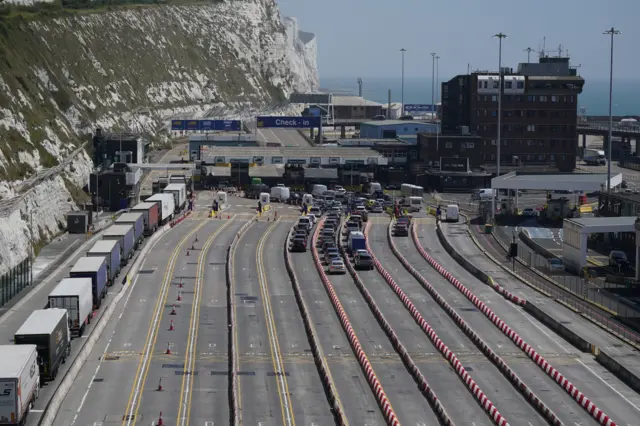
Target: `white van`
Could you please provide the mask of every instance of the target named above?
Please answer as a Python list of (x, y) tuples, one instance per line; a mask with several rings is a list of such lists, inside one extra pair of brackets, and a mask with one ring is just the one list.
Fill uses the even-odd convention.
[(448, 205), (446, 208), (446, 212), (445, 221), (448, 222), (459, 222), (459, 206), (457, 205)]
[(314, 198), (321, 198), (321, 197), (327, 190), (327, 185), (315, 184), (312, 190), (312, 194)]
[(492, 195), (495, 196), (497, 195), (497, 190), (489, 188), (484, 188), (486, 189), (481, 189), (473, 195), (475, 199), (484, 200), (490, 200), (492, 199)]
[(422, 197), (412, 196), (413, 197), (409, 197), (409, 210), (412, 212), (419, 212), (422, 208), (422, 204), (423, 200)]
[(280, 186), (275, 186), (277, 187), (272, 187), (270, 190), (270, 198), (272, 201), (279, 202), (286, 202), (290, 197), (290, 189), (286, 187)]

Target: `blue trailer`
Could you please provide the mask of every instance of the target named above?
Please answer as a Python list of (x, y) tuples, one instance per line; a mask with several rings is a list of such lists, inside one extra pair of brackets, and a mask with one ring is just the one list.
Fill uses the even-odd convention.
[(123, 267), (128, 263), (129, 259), (133, 257), (135, 241), (134, 233), (134, 229), (132, 225), (124, 225), (113, 225), (107, 228), (103, 233), (103, 240), (118, 240), (120, 243), (120, 250), (121, 266)]
[(87, 277), (92, 279), (92, 284), (93, 306), (94, 310), (100, 308), (102, 299), (106, 296), (107, 290), (107, 283), (108, 279), (107, 274), (107, 266), (106, 259), (101, 257), (83, 257), (78, 259), (76, 263), (70, 272), (70, 278), (83, 278)]
[(132, 225), (134, 229), (135, 248), (138, 249), (144, 238), (144, 214), (141, 212), (128, 212), (130, 213), (125, 213), (116, 219), (115, 224), (118, 225)]
[(115, 278), (118, 276), (121, 269), (121, 257), (120, 242), (117, 240), (101, 240), (96, 242), (92, 248), (86, 254), (87, 257), (101, 257), (105, 258), (107, 265), (108, 281), (107, 285), (111, 286), (115, 282)]
[(365, 236), (362, 232), (358, 231), (353, 231), (349, 233), (348, 242), (348, 248), (349, 252), (354, 253), (358, 250), (362, 250), (366, 249), (366, 241)]

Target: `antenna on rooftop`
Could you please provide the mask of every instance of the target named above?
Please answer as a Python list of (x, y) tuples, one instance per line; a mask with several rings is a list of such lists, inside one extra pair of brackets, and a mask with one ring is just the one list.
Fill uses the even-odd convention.
[(535, 52), (534, 48), (528, 47), (522, 51), (528, 52), (527, 53), (527, 62), (530, 63), (530, 56), (531, 52)]
[(562, 46), (560, 43), (558, 46), (558, 57), (562, 57), (562, 53), (563, 51)]

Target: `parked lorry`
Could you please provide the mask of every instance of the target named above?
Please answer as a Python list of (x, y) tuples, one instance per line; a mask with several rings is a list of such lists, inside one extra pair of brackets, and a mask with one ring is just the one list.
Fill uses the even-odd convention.
[(107, 268), (107, 274), (108, 280), (107, 285), (110, 286), (114, 284), (115, 278), (119, 275), (121, 268), (121, 254), (120, 241), (115, 239), (108, 240), (103, 240), (97, 241), (94, 245), (86, 254), (87, 257), (102, 257), (106, 260)]
[(133, 226), (134, 230), (134, 248), (138, 249), (144, 238), (144, 217), (143, 213), (139, 212), (131, 212), (127, 213), (124, 213), (117, 218), (115, 222), (116, 225), (129, 225)]
[(364, 233), (359, 231), (349, 232), (348, 241), (348, 252), (354, 253), (358, 250), (366, 250), (366, 242)]
[(606, 165), (607, 162), (604, 150), (590, 149), (585, 149), (583, 159), (586, 164), (591, 165)]
[(290, 188), (282, 186), (275, 186), (277, 187), (272, 187), (270, 190), (270, 199), (271, 201), (280, 202), (286, 202), (290, 197)]
[(38, 356), (36, 345), (30, 344), (22, 345), (0, 345), (0, 392), (0, 425), (24, 425), (29, 411), (39, 396), (40, 376), (38, 365)]
[(144, 202), (138, 204), (130, 210), (133, 212), (140, 212), (143, 214), (144, 232), (144, 236), (149, 236), (153, 234), (157, 229), (159, 225), (159, 207), (157, 203), (153, 202)]
[(153, 195), (145, 200), (147, 202), (156, 202), (159, 207), (159, 223), (164, 224), (172, 219), (175, 211), (175, 202), (174, 198), (172, 194), (158, 193)]
[(132, 225), (120, 225), (114, 224), (106, 229), (103, 233), (103, 240), (115, 240), (119, 241), (120, 249), (120, 263), (123, 268), (128, 263), (129, 259), (133, 257), (135, 241), (134, 234), (134, 229)]
[(101, 305), (101, 300), (105, 297), (107, 290), (107, 271), (106, 260), (102, 257), (82, 257), (77, 260), (76, 263), (70, 272), (70, 278), (91, 278), (92, 282), (93, 309), (98, 309)]
[(171, 183), (163, 189), (163, 193), (172, 194), (174, 197), (174, 202), (176, 211), (180, 211), (183, 210), (186, 204), (187, 196), (187, 188), (185, 183)]
[(40, 374), (42, 381), (51, 381), (56, 378), (60, 364), (65, 362), (70, 353), (71, 346), (71, 342), (68, 324), (68, 314), (66, 309), (53, 308), (33, 311), (32, 313), (14, 335), (14, 343), (17, 345), (35, 345), (37, 351)]
[[(258, 199), (261, 193), (269, 191), (269, 186), (261, 183), (257, 184), (252, 184), (245, 192), (245, 197), (251, 199)], [(226, 190), (225, 188), (225, 192), (230, 192)]]
[(72, 336), (82, 337), (86, 325), (89, 324), (92, 316), (93, 309), (92, 282), (90, 278), (64, 278), (60, 282), (49, 295), (48, 300), (47, 308), (55, 308), (66, 309), (68, 314), (68, 325)]

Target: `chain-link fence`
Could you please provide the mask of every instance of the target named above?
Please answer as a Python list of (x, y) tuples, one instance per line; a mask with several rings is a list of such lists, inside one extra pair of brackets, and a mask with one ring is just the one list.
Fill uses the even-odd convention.
[(4, 306), (9, 301), (18, 294), (26, 287), (32, 285), (32, 266), (31, 259), (29, 258), (23, 261), (2, 276), (0, 278), (0, 307)]
[[(526, 280), (533, 283), (556, 299), (575, 309), (588, 317), (634, 342), (640, 342), (640, 336), (604, 314), (602, 310), (580, 299), (584, 299), (617, 313), (619, 317), (628, 318), (640, 318), (640, 313), (626, 301), (602, 288), (604, 282), (599, 280), (589, 280), (576, 276), (570, 275), (554, 269), (553, 265), (545, 258), (534, 252), (523, 243), (518, 242), (518, 257), (522, 264), (517, 263), (516, 272)], [(507, 247), (513, 241), (513, 237), (503, 228), (495, 227), (494, 234), (503, 247)], [(539, 274), (545, 275), (555, 282), (551, 283)], [(563, 292), (559, 287), (563, 288), (574, 294)]]

